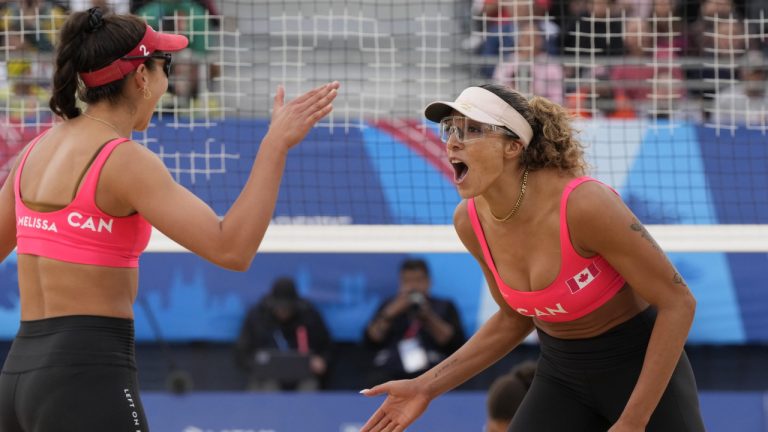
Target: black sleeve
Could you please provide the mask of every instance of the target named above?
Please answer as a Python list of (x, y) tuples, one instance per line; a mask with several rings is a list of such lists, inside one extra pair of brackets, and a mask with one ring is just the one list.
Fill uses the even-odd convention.
[(273, 326), (270, 320), (270, 311), (261, 302), (249, 310), (241, 328), (240, 333), (235, 345), (235, 352), (237, 365), (244, 369), (250, 369), (252, 361), (253, 354), (257, 349), (274, 347), (274, 342), (272, 336)]
[(443, 346), (440, 348), (447, 353), (452, 353), (462, 346), (466, 340), (460, 316), (457, 309), (452, 301), (446, 299), (446, 306), (445, 306), (443, 319), (454, 329), (453, 337)]
[(330, 360), (332, 348), (332, 341), (329, 330), (321, 313), (311, 304), (307, 302), (306, 311), (307, 317), (306, 319), (309, 335), (310, 350), (314, 353), (323, 357), (327, 362)]
[(372, 348), (381, 348), (389, 345), (391, 337), (392, 337), (393, 329), (397, 327), (396, 322), (400, 317), (395, 317), (389, 327), (384, 337), (380, 343), (375, 342), (369, 337), (367, 329), (378, 317), (386, 307), (390, 303), (394, 300), (394, 297), (390, 297), (381, 303), (375, 312), (363, 328), (363, 342), (365, 347)]
[(250, 369), (251, 365), (251, 358), (253, 350), (254, 340), (253, 327), (254, 329), (254, 320), (256, 312), (255, 308), (251, 308), (247, 313), (245, 319), (244, 319), (237, 339), (235, 343), (234, 352), (236, 365), (240, 368), (246, 370)]

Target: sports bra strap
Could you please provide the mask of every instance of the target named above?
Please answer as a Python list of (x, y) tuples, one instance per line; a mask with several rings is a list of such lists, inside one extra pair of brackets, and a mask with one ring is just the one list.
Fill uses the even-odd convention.
[(480, 244), (483, 252), (483, 256), (489, 269), (490, 269), (499, 288), (503, 290), (506, 286), (501, 279), (499, 275), (492, 256), (481, 224), (478, 216), (474, 198), (469, 198), (467, 201), (467, 208), (474, 233)]
[(565, 187), (561, 196), (560, 210), (559, 214), (560, 226), (560, 238), (561, 256), (568, 256), (576, 253), (571, 241), (569, 227), (567, 223), (567, 205), (568, 199), (572, 191), (578, 186), (586, 182), (595, 180), (592, 178), (587, 176), (583, 176), (571, 180)]
[[(577, 254), (571, 241), (569, 228), (567, 222), (567, 205), (568, 199), (572, 191), (581, 184), (592, 181), (605, 185), (605, 184), (594, 178), (587, 176), (583, 176), (571, 180), (564, 188), (561, 198), (559, 219), (561, 228), (560, 233), (560, 238), (561, 252), (565, 257), (565, 252)], [(612, 191), (618, 195), (618, 192), (610, 186), (608, 186)]]
[(91, 158), (88, 162), (83, 168), (75, 183), (74, 184), (74, 188), (72, 194), (72, 201), (76, 196), (79, 188), (82, 181), (89, 169), (93, 164), (96, 159), (105, 146), (110, 142), (108, 141), (101, 145), (94, 153)]
[(21, 199), (20, 182), (22, 169), (32, 149), (40, 140), (50, 129), (48, 129), (40, 134), (31, 141), (27, 147), (17, 167), (14, 176), (14, 191), (16, 199)]
[(85, 175), (80, 192), (83, 198), (92, 202), (95, 203), (95, 194), (100, 174), (106, 161), (113, 151), (118, 145), (131, 140), (127, 138), (118, 138), (112, 140), (101, 146), (90, 166), (90, 168)]

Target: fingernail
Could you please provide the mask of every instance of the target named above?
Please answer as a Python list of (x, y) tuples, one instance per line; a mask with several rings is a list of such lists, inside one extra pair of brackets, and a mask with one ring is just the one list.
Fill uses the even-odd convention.
[(365, 394), (364, 393), (369, 391), (369, 389), (364, 389), (358, 392), (361, 394)]

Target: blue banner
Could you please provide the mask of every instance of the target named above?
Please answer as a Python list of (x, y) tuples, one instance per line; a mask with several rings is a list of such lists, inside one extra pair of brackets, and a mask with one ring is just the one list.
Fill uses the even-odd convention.
[[(134, 307), (137, 341), (155, 341), (159, 336), (150, 325), (150, 313), (157, 319), (162, 338), (174, 341), (234, 341), (247, 309), (265, 295), (276, 277), (286, 275), (295, 278), (301, 295), (312, 301), (322, 313), (334, 339), (340, 341), (359, 341), (364, 327), (380, 303), (397, 290), (399, 265), (406, 254), (316, 254), (264, 253), (257, 256), (248, 272), (238, 273), (222, 269), (188, 253), (147, 253), (141, 259), (139, 299)], [(688, 283), (698, 302), (696, 315), (688, 343), (735, 344), (768, 343), (768, 295), (761, 271), (768, 262), (768, 254), (671, 253), (670, 257)], [(426, 259), (432, 270), (432, 295), (452, 299), (459, 310), (466, 334), (471, 334), (497, 309), (491, 298), (478, 265), (468, 252), (417, 255)], [(15, 257), (11, 256), (0, 265), (0, 339), (10, 339), (15, 335), (20, 314)]]
[[(357, 432), (382, 401), (383, 397), (368, 398), (354, 393), (195, 393), (183, 396), (146, 392), (142, 398), (152, 430), (167, 432), (296, 432), (300, 431)], [(720, 392), (705, 392), (700, 395), (701, 409), (708, 432), (768, 432), (768, 398), (765, 393), (751, 392), (738, 393)], [(408, 428), (408, 432), (480, 432), (484, 430), (486, 393), (480, 392), (454, 392), (441, 396), (432, 402), (423, 416)]]

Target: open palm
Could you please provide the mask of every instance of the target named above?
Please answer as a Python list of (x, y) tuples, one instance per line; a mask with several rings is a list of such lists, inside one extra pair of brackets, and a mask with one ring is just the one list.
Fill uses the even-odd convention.
[(339, 83), (334, 81), (311, 90), (288, 102), (285, 101), (285, 90), (283, 86), (279, 86), (274, 99), (273, 112), (270, 126), (267, 136), (279, 136), (281, 142), (285, 142), (288, 149), (299, 143), (316, 123), (332, 111), (332, 103), (337, 95)]
[(398, 432), (403, 431), (425, 411), (431, 400), (424, 392), (420, 385), (414, 380), (401, 380), (397, 381), (391, 381), (362, 392), (365, 396), (373, 396), (387, 393), (387, 397), (383, 403), (369, 419), (363, 427), (360, 432)]

